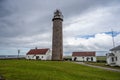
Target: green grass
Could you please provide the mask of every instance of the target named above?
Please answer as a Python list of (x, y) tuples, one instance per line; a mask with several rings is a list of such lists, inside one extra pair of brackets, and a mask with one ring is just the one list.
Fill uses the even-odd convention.
[(82, 65), (70, 62), (54, 61), (39, 61), (23, 60), (0, 60), (0, 75), (3, 75), (6, 79), (7, 80), (120, 80), (120, 73), (118, 72), (107, 71), (105, 70), (94, 68)]
[(106, 56), (97, 56), (97, 60), (106, 61)]

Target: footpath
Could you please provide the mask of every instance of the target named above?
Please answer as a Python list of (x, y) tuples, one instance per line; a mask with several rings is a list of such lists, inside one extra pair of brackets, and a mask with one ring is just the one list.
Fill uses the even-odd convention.
[(120, 72), (120, 70), (118, 69), (116, 69), (104, 67), (92, 65), (81, 62), (76, 62), (74, 63), (81, 64), (86, 66), (95, 67), (93, 68), (98, 68), (107, 70), (112, 71)]

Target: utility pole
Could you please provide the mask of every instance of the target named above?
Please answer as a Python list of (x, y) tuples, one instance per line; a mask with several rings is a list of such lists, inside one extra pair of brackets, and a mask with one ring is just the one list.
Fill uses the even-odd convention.
[(19, 60), (20, 49), (18, 49), (18, 58)]

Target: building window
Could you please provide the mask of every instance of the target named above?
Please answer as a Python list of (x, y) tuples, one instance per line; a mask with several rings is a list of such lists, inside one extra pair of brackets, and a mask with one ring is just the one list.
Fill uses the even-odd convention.
[(39, 58), (39, 56), (36, 56), (37, 61)]
[(43, 56), (40, 57), (43, 58)]
[(112, 62), (114, 62), (114, 58), (112, 56)]
[(74, 57), (74, 61), (76, 61), (77, 57)]
[(91, 61), (93, 61), (93, 57), (91, 57)]
[(87, 57), (87, 61), (89, 61), (89, 57)]
[(117, 58), (116, 56), (116, 60), (117, 62)]

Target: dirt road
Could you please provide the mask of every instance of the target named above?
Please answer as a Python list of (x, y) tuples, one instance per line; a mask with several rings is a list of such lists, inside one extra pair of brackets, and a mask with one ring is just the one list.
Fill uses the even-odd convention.
[(118, 69), (116, 69), (104, 67), (92, 65), (81, 62), (75, 62), (75, 63), (84, 65), (92, 67), (97, 68), (108, 70), (113, 71), (120, 72), (120, 70)]

